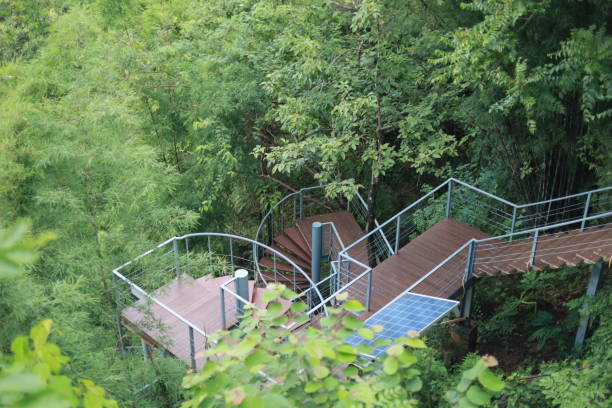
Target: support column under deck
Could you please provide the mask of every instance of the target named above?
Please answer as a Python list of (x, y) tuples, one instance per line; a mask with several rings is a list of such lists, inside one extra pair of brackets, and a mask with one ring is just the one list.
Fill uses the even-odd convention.
[[(590, 316), (586, 309), (588, 309), (588, 302), (586, 302), (581, 313), (580, 311), (581, 317), (575, 339), (575, 351), (579, 352), (583, 345), (588, 327), (589, 320)], [(592, 265), (590, 277), (587, 288), (587, 297), (591, 297), (595, 295), (603, 267), (603, 263), (598, 263)]]

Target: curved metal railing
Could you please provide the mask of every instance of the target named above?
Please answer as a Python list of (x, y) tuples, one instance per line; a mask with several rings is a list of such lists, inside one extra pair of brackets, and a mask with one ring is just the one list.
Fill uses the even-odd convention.
[[(311, 304), (321, 304), (320, 312), (327, 313), (323, 296), (308, 274), (284, 254), (269, 246), (248, 238), (222, 233), (193, 233), (171, 238), (118, 267), (113, 270), (115, 297), (118, 309), (117, 322), (120, 329), (122, 320), (143, 333), (172, 354), (191, 364), (192, 368), (198, 369), (197, 355), (209, 342), (209, 335), (213, 332), (230, 327), (238, 322), (240, 306), (256, 307), (227, 287), (228, 280), (222, 283), (216, 294), (206, 290), (196, 282), (232, 275), (238, 268), (249, 271), (249, 279), (257, 281), (256, 286), (262, 286), (262, 282), (258, 279), (259, 267), (254, 260), (254, 253), (265, 250), (292, 267), (296, 276), (307, 283), (307, 289), (300, 292), (299, 288), (280, 281), (297, 293), (298, 299), (307, 301)], [(193, 284), (191, 293), (197, 303), (189, 299), (172, 299), (172, 287), (179, 284), (189, 288)], [(187, 312), (177, 310), (180, 306), (179, 300), (187, 300), (194, 304)], [(122, 348), (124, 337), (121, 333), (120, 342)], [(269, 276), (274, 276), (274, 270), (269, 270)], [(202, 310), (197, 310), (198, 304)]]

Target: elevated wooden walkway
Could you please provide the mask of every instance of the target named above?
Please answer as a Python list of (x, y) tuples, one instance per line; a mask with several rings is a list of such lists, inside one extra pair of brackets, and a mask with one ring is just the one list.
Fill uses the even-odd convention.
[[(371, 304), (371, 312), (362, 314), (360, 317), (363, 321), (390, 302), (447, 258), (468, 241), (474, 238), (479, 239), (490, 237), (481, 231), (450, 218), (445, 218), (400, 249), (398, 253), (386, 259), (373, 269)], [(452, 279), (456, 270), (450, 269), (444, 273), (423, 282), (420, 293), (432, 296), (447, 298), (458, 288), (446, 288), (437, 282), (444, 282)]]

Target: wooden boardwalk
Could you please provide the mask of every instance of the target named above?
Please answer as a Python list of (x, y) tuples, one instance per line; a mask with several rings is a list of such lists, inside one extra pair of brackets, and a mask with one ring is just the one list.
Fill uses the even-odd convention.
[[(184, 274), (166, 285), (151, 293), (154, 298), (206, 333), (213, 333), (222, 329), (220, 298), (220, 286), (233, 277), (227, 276), (216, 278), (206, 276), (196, 279)], [(161, 344), (172, 354), (190, 364), (189, 328), (186, 324), (157, 304), (144, 298), (122, 311), (122, 320), (124, 325), (134, 331), (151, 344)], [(235, 304), (230, 304), (234, 299), (226, 299), (226, 324), (230, 326), (236, 323)], [(204, 336), (194, 332), (195, 350), (199, 351), (204, 348), (205, 341)], [(249, 292), (253, 298), (254, 290), (254, 281), (249, 281)]]
[[(388, 258), (373, 269), (371, 304), (370, 312), (361, 314), (360, 318), (364, 320), (390, 302), (425, 275), (468, 241), (474, 238), (479, 239), (490, 237), (481, 231), (449, 218), (440, 221), (399, 250), (398, 253)], [(438, 284), (454, 276), (455, 270), (449, 269), (418, 286), (420, 293), (440, 297), (449, 297), (457, 288), (443, 290), (446, 285)]]
[(592, 264), (609, 260), (612, 254), (612, 224), (584, 228), (584, 231), (576, 230), (539, 236), (536, 247), (535, 257), (532, 262), (531, 255), (533, 247), (533, 238), (527, 238), (510, 242), (504, 242), (497, 240), (479, 243), (476, 248), (474, 267), (474, 274), (478, 277), (527, 272), (527, 270), (538, 270), (555, 269), (567, 266), (576, 266), (582, 264)]

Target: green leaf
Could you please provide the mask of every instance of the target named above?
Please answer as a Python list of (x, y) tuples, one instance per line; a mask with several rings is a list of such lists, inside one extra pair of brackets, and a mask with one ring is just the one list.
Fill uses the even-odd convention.
[(459, 408), (477, 408), (477, 405), (473, 404), (467, 397), (462, 397), (459, 401), (459, 405), (458, 403)]
[(466, 395), (471, 402), (478, 405), (486, 405), (490, 402), (491, 396), (490, 394), (482, 390), (478, 385), (474, 384), (467, 391)]
[(269, 393), (262, 396), (264, 407), (268, 407), (289, 408), (293, 407), (293, 404), (287, 399), (283, 396), (279, 394), (273, 393)]
[(323, 386), (322, 382), (318, 381), (308, 381), (305, 386), (304, 390), (308, 393), (312, 393), (317, 391)]
[(276, 299), (280, 296), (281, 292), (277, 290), (270, 289), (266, 289), (262, 294), (262, 298), (265, 302), (269, 302)]
[(410, 392), (417, 392), (421, 390), (423, 383), (421, 379), (417, 377), (411, 379), (405, 383), (405, 389)]
[(424, 341), (419, 338), (409, 337), (408, 339), (407, 337), (406, 344), (409, 346), (413, 348), (418, 348), (420, 349), (425, 348), (427, 347)]
[(273, 316), (278, 314), (282, 310), (282, 306), (281, 303), (275, 302), (271, 302), (267, 307), (268, 312)]
[(39, 376), (29, 373), (3, 373), (0, 377), (0, 393), (32, 393), (43, 389), (44, 385)]
[(316, 377), (320, 379), (324, 378), (328, 376), (330, 372), (328, 368), (324, 366), (320, 365), (313, 367), (313, 372)]
[(345, 316), (342, 321), (343, 325), (347, 328), (352, 329), (358, 329), (363, 327), (364, 323), (360, 320), (357, 319), (352, 316)]
[(308, 309), (308, 307), (305, 303), (301, 302), (294, 302), (296, 303), (292, 303), (291, 308), (290, 308), (292, 312), (297, 312), (295, 313), (304, 312)]
[(396, 358), (392, 356), (388, 356), (384, 361), (383, 366), (383, 370), (386, 374), (391, 375), (395, 374), (398, 370), (399, 366), (398, 362)]
[(337, 318), (329, 316), (327, 316), (320, 319), (320, 323), (322, 327), (330, 327), (334, 326), (337, 322)]
[(282, 292), (282, 297), (288, 300), (292, 301), (300, 296), (295, 292), (289, 289), (285, 288)]
[(505, 386), (504, 382), (500, 378), (494, 374), (488, 369), (484, 369), (479, 375), (478, 378), (479, 381), (485, 388), (494, 392), (499, 392), (503, 390)]
[(368, 328), (361, 328), (358, 330), (358, 334), (363, 338), (368, 339), (373, 339), (375, 334), (374, 331)]
[(348, 378), (356, 377), (359, 373), (359, 371), (356, 366), (351, 365), (349, 366), (343, 370), (343, 375), (347, 377)]
[(365, 307), (358, 301), (354, 299), (352, 299), (347, 301), (343, 304), (343, 308), (348, 311), (350, 312), (357, 313), (365, 310)]
[(365, 383), (358, 383), (351, 388), (351, 393), (355, 399), (362, 402), (366, 404), (375, 404), (375, 395), (373, 391), (369, 385)]

